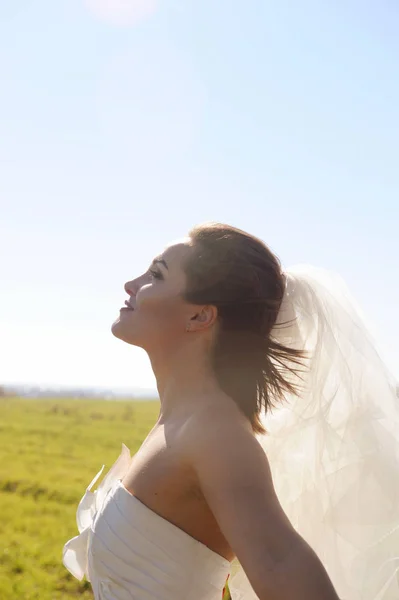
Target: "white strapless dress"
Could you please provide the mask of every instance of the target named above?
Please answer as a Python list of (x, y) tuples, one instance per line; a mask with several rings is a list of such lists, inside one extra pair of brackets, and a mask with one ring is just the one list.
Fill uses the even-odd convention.
[(91, 582), (95, 600), (221, 600), (226, 580), (230, 572), (231, 563), (147, 507), (124, 487), (121, 480), (127, 471), (131, 461), (130, 451), (123, 445), (121, 454), (95, 492), (90, 491), (104, 469), (98, 473), (89, 486), (78, 507), (77, 514), (78, 535), (65, 544), (63, 554), (63, 564), (80, 581), (85, 576)]
[[(351, 414), (342, 430), (336, 426), (322, 433), (322, 438), (316, 436), (314, 429), (319, 431), (320, 419), (311, 420), (300, 406), (297, 416), (286, 416), (284, 409), (279, 410), (272, 429), (272, 419), (267, 424), (271, 434), (262, 440), (272, 468), (275, 487), (284, 509), (294, 526), (316, 552), (327, 570), (340, 598), (344, 600), (399, 600), (399, 451), (399, 437), (390, 433), (390, 424), (377, 417)], [(237, 559), (231, 563), (147, 507), (130, 493), (121, 482), (131, 463), (130, 451), (123, 444), (121, 454), (95, 492), (91, 491), (103, 469), (94, 478), (78, 506), (77, 519), (79, 534), (64, 545), (63, 564), (80, 581), (85, 576), (92, 583), (95, 600), (220, 600), (227, 577), (232, 600), (259, 600)], [(333, 462), (328, 458), (336, 446), (339, 455)], [(392, 418), (392, 428), (397, 421)], [(346, 450), (347, 444), (353, 451)]]

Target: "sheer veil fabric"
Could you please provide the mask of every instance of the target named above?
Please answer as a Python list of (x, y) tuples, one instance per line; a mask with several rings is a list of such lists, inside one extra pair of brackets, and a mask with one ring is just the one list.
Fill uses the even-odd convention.
[[(300, 380), (301, 390), (300, 396), (291, 396), (263, 420), (268, 434), (258, 437), (269, 459), (276, 491), (284, 510), (294, 526), (315, 551), (324, 565), (340, 597), (344, 600), (399, 600), (399, 403), (397, 382), (379, 355), (362, 313), (342, 280), (331, 272), (305, 265), (286, 270), (286, 290), (277, 323), (272, 333), (275, 340), (288, 346), (303, 349), (309, 354)], [(234, 560), (229, 585), (233, 600), (252, 600), (257, 598), (239, 563)]]

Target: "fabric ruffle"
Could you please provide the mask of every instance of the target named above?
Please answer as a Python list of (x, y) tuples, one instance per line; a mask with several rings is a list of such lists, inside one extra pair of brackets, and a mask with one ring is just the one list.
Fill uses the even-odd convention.
[(126, 445), (122, 443), (122, 450), (120, 455), (110, 469), (97, 489), (93, 493), (91, 490), (102, 474), (104, 469), (104, 464), (90, 483), (77, 508), (76, 518), (79, 534), (70, 540), (64, 545), (63, 552), (63, 564), (74, 577), (81, 581), (84, 576), (90, 581), (88, 570), (88, 546), (90, 529), (97, 513), (101, 508), (108, 493), (111, 489), (119, 480), (123, 478), (127, 471), (131, 462), (131, 457), (130, 452)]

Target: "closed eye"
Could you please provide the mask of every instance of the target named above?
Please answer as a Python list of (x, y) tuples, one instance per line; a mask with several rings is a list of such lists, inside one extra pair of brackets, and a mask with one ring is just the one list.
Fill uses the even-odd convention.
[(163, 274), (158, 271), (157, 271), (150, 269), (149, 271), (152, 276), (156, 279), (163, 279)]

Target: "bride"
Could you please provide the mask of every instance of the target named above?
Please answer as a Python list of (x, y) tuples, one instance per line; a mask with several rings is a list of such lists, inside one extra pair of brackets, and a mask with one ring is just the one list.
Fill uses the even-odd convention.
[(399, 596), (399, 414), (395, 383), (376, 351), (358, 307), (339, 278), (318, 268), (300, 267), (283, 271), (279, 260), (261, 240), (232, 226), (209, 222), (191, 229), (188, 237), (167, 247), (142, 275), (124, 284), (128, 298), (111, 330), (117, 338), (146, 350), (151, 361), (161, 402), (158, 420), (132, 459), (126, 446), (95, 492), (91, 491), (102, 470), (93, 478), (77, 510), (79, 535), (65, 544), (62, 562), (75, 577), (91, 581), (96, 600), (221, 600), (227, 581), (232, 600), (397, 600)]

